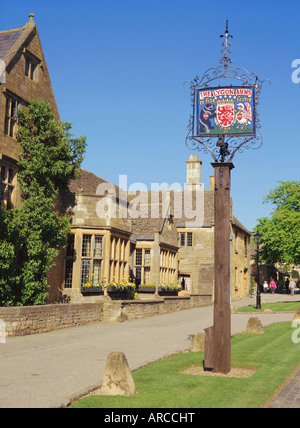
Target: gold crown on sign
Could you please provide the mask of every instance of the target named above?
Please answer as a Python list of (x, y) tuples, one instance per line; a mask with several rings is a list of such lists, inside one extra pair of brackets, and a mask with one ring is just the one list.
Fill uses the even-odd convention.
[(235, 102), (234, 99), (218, 99), (217, 102), (218, 105), (226, 105), (230, 104), (234, 105)]

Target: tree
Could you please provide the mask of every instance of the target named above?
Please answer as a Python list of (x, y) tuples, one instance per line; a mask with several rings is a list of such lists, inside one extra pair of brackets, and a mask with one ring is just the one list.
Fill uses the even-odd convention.
[[(1, 288), (0, 295), (0, 304), (5, 301), (9, 304), (20, 305), (29, 305), (44, 304), (48, 297), (47, 290), (48, 286), (47, 279), (49, 271), (54, 265), (54, 260), (57, 256), (60, 248), (66, 245), (69, 228), (69, 219), (66, 215), (59, 212), (55, 207), (60, 194), (67, 188), (71, 179), (76, 179), (80, 174), (80, 166), (82, 162), (86, 144), (86, 137), (74, 138), (70, 133), (71, 125), (67, 123), (57, 123), (54, 118), (49, 104), (42, 100), (34, 100), (25, 108), (19, 110), (19, 128), (17, 139), (22, 148), (18, 165), (18, 178), (23, 197), (23, 204), (18, 210), (7, 210), (1, 209), (1, 215), (5, 226), (1, 233), (0, 258), (0, 285), (5, 283), (6, 287)], [(6, 278), (6, 273), (11, 270), (12, 274), (10, 278)]]
[(281, 183), (264, 198), (264, 203), (271, 203), (274, 207), (272, 212), (270, 218), (265, 217), (258, 220), (258, 226), (259, 230), (262, 235), (262, 247), (260, 253), (263, 260), (268, 264), (281, 263), (300, 264), (300, 181), (289, 181)]

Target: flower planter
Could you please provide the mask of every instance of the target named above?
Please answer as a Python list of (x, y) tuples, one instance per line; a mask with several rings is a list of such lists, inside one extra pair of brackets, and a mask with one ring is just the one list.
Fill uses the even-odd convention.
[(104, 291), (102, 287), (98, 287), (96, 286), (94, 287), (81, 287), (81, 292), (82, 294), (91, 295), (97, 294), (98, 295), (104, 294)]
[(178, 296), (178, 290), (176, 290), (166, 289), (162, 287), (158, 287), (158, 294), (161, 296)]
[(149, 293), (154, 294), (156, 290), (156, 287), (139, 287), (138, 292), (141, 293)]
[(134, 296), (134, 292), (135, 291), (124, 288), (126, 289), (116, 289), (116, 288), (112, 286), (108, 286), (107, 289), (108, 294), (111, 299), (114, 300), (133, 300)]

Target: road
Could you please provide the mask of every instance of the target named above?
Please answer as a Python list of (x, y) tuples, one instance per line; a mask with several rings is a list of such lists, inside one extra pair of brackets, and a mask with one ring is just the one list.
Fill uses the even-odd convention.
[[(37, 335), (11, 338), (7, 338), (6, 343), (0, 345), (0, 408), (56, 408), (66, 406), (71, 400), (100, 386), (103, 378), (107, 355), (113, 351), (125, 352), (131, 370), (137, 369), (149, 363), (165, 357), (188, 349), (193, 335), (212, 325), (213, 313), (213, 307), (209, 306), (120, 323), (96, 323), (91, 325), (65, 329)], [(232, 335), (245, 330), (249, 317), (254, 314), (232, 314)], [(282, 321), (292, 321), (293, 314), (263, 314), (258, 315), (264, 325)], [(237, 307), (255, 303), (255, 298), (232, 303)], [(277, 295), (278, 299), (291, 299), (291, 297)], [(275, 301), (274, 295), (266, 297)]]

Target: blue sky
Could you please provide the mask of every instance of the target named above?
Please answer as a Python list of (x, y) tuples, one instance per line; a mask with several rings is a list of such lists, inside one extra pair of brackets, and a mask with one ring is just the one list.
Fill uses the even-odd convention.
[[(299, 33), (300, 1), (254, 0), (245, 5), (237, 1), (165, 0), (114, 0), (58, 1), (17, 0), (1, 5), (0, 30), (22, 27), (26, 23), (30, 12), (34, 12), (61, 118), (72, 123), (75, 136), (87, 135), (88, 147), (83, 167), (117, 185), (120, 173), (128, 175), (128, 185), (137, 182), (145, 183), (149, 189), (151, 183), (179, 183), (183, 186), (186, 180), (186, 161), (192, 152), (185, 145), (189, 116), (191, 112), (189, 86), (183, 84), (210, 67), (219, 66), (221, 43), (219, 35), (224, 33), (226, 19), (229, 19), (229, 31), (233, 35), (231, 56), (234, 67), (243, 67), (264, 79), (270, 79), (271, 84), (264, 84), (259, 109), (262, 124), (263, 146), (258, 150), (248, 150), (235, 156), (231, 191), (234, 207), (234, 213), (247, 228), (253, 228), (258, 218), (269, 215), (271, 207), (263, 202), (263, 196), (278, 185), (278, 181), (299, 180), (299, 160), (300, 84), (292, 83), (292, 61), (300, 57)], [(202, 161), (202, 178), (205, 188), (209, 187), (209, 177), (213, 172), (211, 156), (200, 152), (199, 156)]]

